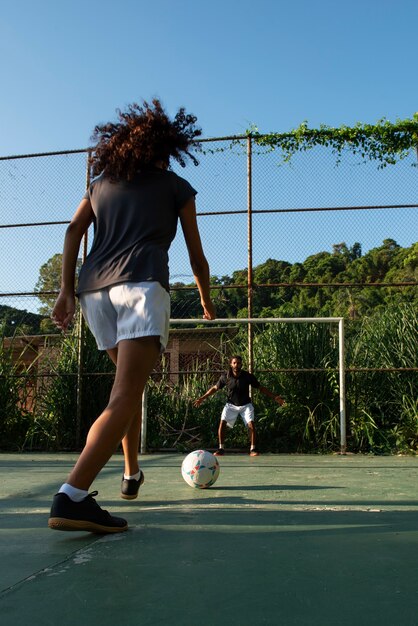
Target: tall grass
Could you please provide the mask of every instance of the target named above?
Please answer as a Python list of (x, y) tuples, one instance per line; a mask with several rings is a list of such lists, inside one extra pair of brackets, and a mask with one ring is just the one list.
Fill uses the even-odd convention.
[[(254, 349), (255, 373), (261, 384), (282, 395), (286, 400), (286, 406), (281, 408), (272, 400), (254, 389), (253, 398), (256, 410), (258, 441), (261, 448), (277, 451), (289, 451), (328, 450), (339, 446), (339, 414), (337, 377), (335, 369), (338, 361), (338, 353), (336, 337), (330, 328), (313, 324), (307, 325), (268, 324), (254, 326)], [(189, 448), (198, 445), (216, 447), (218, 424), (225, 401), (225, 393), (221, 391), (207, 400), (196, 410), (192, 405), (192, 400), (200, 396), (215, 383), (219, 375), (210, 373), (213, 363), (196, 364), (192, 370), (181, 382), (172, 383), (167, 376), (157, 383), (152, 384), (148, 404), (149, 427), (148, 442), (151, 447), (166, 447)], [(243, 357), (245, 369), (248, 363), (246, 327), (239, 327), (234, 337), (222, 340), (222, 354), (218, 355), (227, 369), (230, 355), (239, 354)], [(232, 431), (228, 429), (226, 443), (227, 447), (242, 449), (248, 447), (248, 433), (238, 421), (236, 426)], [(282, 373), (270, 370), (304, 368), (327, 368), (325, 372)]]
[[(82, 446), (90, 426), (107, 404), (113, 379), (114, 367), (106, 353), (98, 351), (93, 337), (88, 329), (83, 333), (82, 346), (82, 383), (79, 389), (77, 376), (79, 359), (77, 329), (64, 337), (61, 345), (59, 358), (52, 366), (52, 376), (45, 377), (34, 416), (28, 442), (29, 448), (52, 450), (73, 450)], [(80, 423), (76, 422), (78, 418), (77, 397), (80, 392), (81, 408)]]
[[(285, 397), (286, 404), (283, 408), (258, 391), (253, 391), (259, 445), (262, 450), (274, 452), (327, 452), (339, 449), (338, 339), (335, 328), (327, 324), (254, 324), (254, 372), (261, 384)], [(390, 453), (415, 453), (418, 448), (418, 373), (410, 370), (417, 366), (418, 342), (418, 313), (412, 305), (402, 304), (378, 312), (349, 326), (346, 341), (346, 364), (349, 369), (362, 367), (362, 371), (348, 372), (346, 383), (348, 427), (348, 449), (354, 452)], [(72, 450), (83, 444), (88, 428), (107, 403), (113, 378), (113, 366), (105, 353), (99, 353), (88, 330), (83, 337), (83, 380), (81, 400), (81, 422), (77, 425), (77, 387), (78, 341), (76, 332), (63, 339), (59, 354), (47, 376), (38, 378), (36, 403), (29, 411), (25, 399), (27, 392), (26, 380), (14, 364), (11, 351), (0, 347), (0, 449)], [(221, 343), (221, 351), (211, 360), (194, 363), (187, 374), (173, 375), (162, 361), (162, 371), (152, 377), (149, 384), (147, 441), (149, 448), (185, 451), (199, 447), (216, 447), (218, 425), (225, 398), (223, 390), (212, 396), (196, 409), (192, 403), (215, 383), (219, 376), (219, 363), (227, 370), (230, 355), (241, 354), (247, 369), (247, 327), (238, 327), (234, 336), (228, 335)], [(228, 429), (226, 447), (240, 449), (248, 448), (248, 433), (239, 421), (233, 430)], [(389, 371), (397, 367), (410, 369), (399, 372)], [(318, 371), (292, 372), (296, 369), (313, 369)]]
[(205, 393), (216, 381), (216, 377), (210, 371), (214, 365), (208, 361), (204, 363), (196, 361), (192, 366), (188, 374), (179, 376), (177, 380), (173, 381), (163, 363), (163, 372), (159, 380), (151, 379), (148, 385), (148, 414), (147, 441), (148, 447), (156, 449), (173, 449), (185, 451), (195, 449), (199, 447), (216, 447), (216, 433), (220, 415), (224, 402), (222, 398), (218, 396), (213, 397), (198, 408), (193, 407), (193, 401)]
[[(354, 449), (368, 450), (374, 452), (416, 452), (418, 442), (418, 373), (411, 371), (396, 372), (386, 371), (364, 371), (349, 376), (348, 392), (351, 442)], [(364, 320), (357, 335), (353, 336), (348, 347), (348, 358), (350, 367), (373, 368), (416, 368), (418, 351), (418, 313), (415, 307), (409, 304), (402, 304), (377, 313)]]
[[(264, 386), (281, 394), (287, 402), (282, 408), (257, 391), (253, 392), (259, 442), (261, 449), (279, 452), (326, 452), (340, 450), (338, 363), (338, 339), (335, 327), (319, 324), (289, 324), (254, 325), (254, 372)], [(418, 443), (417, 372), (375, 372), (361, 371), (347, 375), (348, 445), (350, 450), (358, 452), (416, 452)], [(199, 440), (200, 445), (217, 446), (217, 428), (225, 397), (221, 391), (196, 409), (191, 406), (191, 399), (199, 397), (216, 381), (218, 375), (210, 375), (211, 363), (196, 365), (192, 373), (182, 382), (170, 383), (168, 378), (154, 386), (149, 411), (152, 437), (149, 444), (155, 447), (191, 447)], [(418, 351), (417, 313), (411, 305), (401, 305), (375, 314), (349, 330), (346, 347), (348, 367), (375, 368), (415, 368)], [(241, 354), (245, 366), (248, 361), (246, 328), (240, 326), (235, 336), (222, 343), (225, 369), (230, 355)], [(239, 425), (227, 433), (227, 446), (241, 448), (248, 445), (246, 430)], [(272, 370), (318, 369), (308, 372), (276, 372)]]
[(29, 429), (31, 421), (31, 417), (27, 407), (28, 394), (27, 377), (27, 370), (25, 366), (21, 364), (18, 365), (13, 357), (14, 347), (14, 339), (18, 339), (16, 334), (10, 343), (10, 347), (6, 348), (2, 337), (0, 337), (0, 450), (23, 450), (25, 443), (27, 430)]
[[(286, 401), (286, 406), (280, 409), (275, 403), (260, 394), (254, 395), (259, 421), (260, 440), (265, 446), (272, 445), (278, 451), (326, 451), (339, 446), (338, 419), (339, 409), (337, 375), (336, 369), (338, 365), (338, 339), (332, 326), (321, 324), (287, 324), (270, 324), (261, 332), (255, 334), (254, 343), (254, 366), (261, 383), (273, 391), (279, 392)], [(273, 369), (317, 369), (317, 372), (267, 372)]]

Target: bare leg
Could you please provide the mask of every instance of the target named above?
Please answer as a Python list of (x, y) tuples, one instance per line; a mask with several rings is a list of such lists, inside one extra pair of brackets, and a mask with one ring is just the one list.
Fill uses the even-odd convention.
[(256, 432), (255, 425), (253, 421), (250, 421), (248, 424), (249, 434), (250, 438), (250, 442), (251, 448), (256, 447)]
[(88, 434), (86, 444), (67, 480), (70, 485), (80, 489), (88, 490), (94, 479), (110, 458), (120, 442), (127, 434), (133, 422), (138, 422), (137, 418), (139, 405), (146, 382), (153, 368), (159, 353), (159, 337), (147, 337), (133, 340), (123, 340), (118, 344), (116, 374), (108, 405), (91, 427)]
[(225, 440), (225, 434), (227, 426), (227, 425), (226, 421), (222, 420), (221, 420), (219, 425), (218, 432), (219, 446), (223, 445)]
[[(140, 397), (140, 403), (136, 417), (132, 421), (125, 435), (122, 440), (122, 446), (124, 454), (124, 461), (125, 465), (124, 470), (124, 474), (131, 476), (136, 474), (139, 470), (138, 455), (140, 440), (142, 417), (142, 396)], [(109, 356), (115, 365), (117, 365), (118, 347), (107, 351)]]
[(142, 408), (141, 405), (125, 436), (122, 440), (122, 446), (124, 454), (124, 460), (125, 464), (124, 473), (128, 476), (135, 475), (139, 470), (138, 456), (140, 439), (142, 418)]

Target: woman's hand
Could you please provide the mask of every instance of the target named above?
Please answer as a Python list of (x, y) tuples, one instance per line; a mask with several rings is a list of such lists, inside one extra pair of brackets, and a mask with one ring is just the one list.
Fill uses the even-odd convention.
[(203, 311), (204, 311), (203, 315), (203, 319), (212, 320), (216, 319), (216, 310), (214, 305), (211, 300), (210, 302), (202, 303)]
[(74, 293), (65, 293), (61, 291), (57, 299), (52, 312), (51, 317), (56, 326), (62, 330), (66, 331), (73, 318), (75, 311), (75, 297)]

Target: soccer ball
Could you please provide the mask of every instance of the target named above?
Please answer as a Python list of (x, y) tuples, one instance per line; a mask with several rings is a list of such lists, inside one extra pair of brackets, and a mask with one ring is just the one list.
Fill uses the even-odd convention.
[(188, 454), (183, 461), (181, 468), (182, 477), (189, 486), (202, 489), (212, 486), (216, 481), (219, 475), (220, 469), (218, 461), (212, 453), (204, 450), (197, 450)]

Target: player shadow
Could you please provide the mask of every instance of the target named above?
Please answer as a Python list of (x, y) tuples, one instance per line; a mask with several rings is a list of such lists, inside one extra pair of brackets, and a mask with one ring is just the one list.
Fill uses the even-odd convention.
[(295, 491), (299, 490), (303, 491), (316, 490), (328, 490), (345, 488), (342, 486), (325, 486), (303, 485), (232, 485), (228, 486), (222, 486), (212, 487), (211, 489), (216, 492), (223, 491), (243, 491), (241, 490), (250, 491)]
[[(353, 624), (416, 624), (416, 568), (415, 555), (417, 511), (390, 511), (379, 513), (358, 511), (269, 510), (249, 507), (225, 509), (221, 503), (235, 498), (219, 497), (220, 507), (198, 507), (202, 500), (191, 498), (188, 510), (148, 510), (129, 508), (129, 530), (125, 533), (104, 536), (87, 533), (61, 533), (47, 529), (36, 530), (44, 516), (38, 513), (38, 524), (34, 519), (30, 534), (16, 531), (14, 549), (6, 554), (1, 551), (3, 573), (12, 559), (17, 564), (4, 579), (4, 588), (13, 590), (2, 596), (2, 621), (3, 626), (29, 622), (32, 615), (37, 623), (47, 623), (50, 616), (50, 598), (59, 597), (61, 625), (90, 622), (108, 624), (121, 614), (125, 624), (175, 624), (188, 626), (198, 621), (205, 626), (219, 621), (219, 606), (222, 606), (222, 619), (232, 624), (297, 624), (349, 626)], [(40, 542), (42, 553), (34, 552), (29, 542)], [(244, 592), (251, 575), (251, 593)], [(21, 558), (27, 545), (28, 561)], [(20, 541), (23, 535), (28, 543), (22, 548)], [(254, 597), (260, 599), (253, 611)]]

